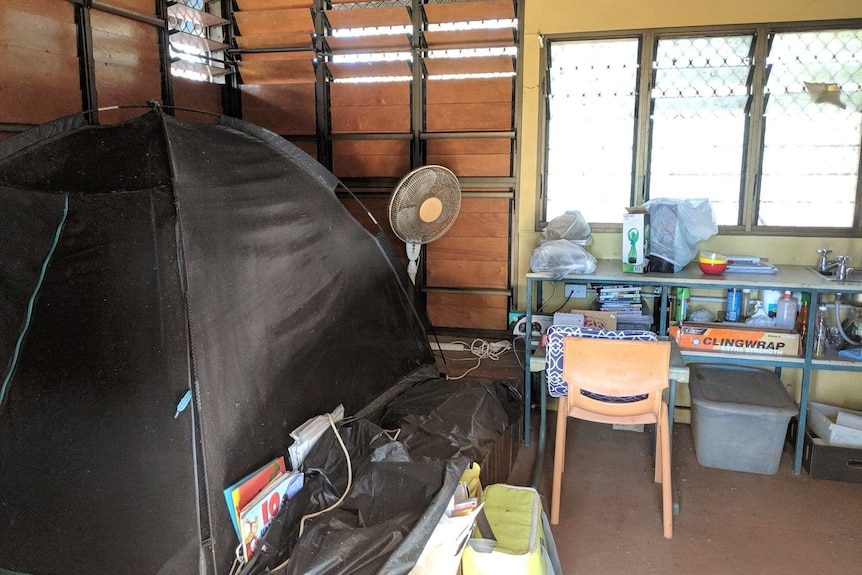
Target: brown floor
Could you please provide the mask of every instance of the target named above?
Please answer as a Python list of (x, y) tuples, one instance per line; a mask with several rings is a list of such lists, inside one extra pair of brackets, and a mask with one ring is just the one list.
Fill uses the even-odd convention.
[[(652, 428), (639, 432), (614, 430), (609, 426), (570, 419), (567, 434), (567, 472), (563, 476), (561, 521), (553, 530), (564, 574), (680, 574), (717, 575), (777, 574), (836, 575), (862, 574), (862, 485), (812, 479), (805, 473), (793, 475), (791, 452), (786, 444), (778, 474), (770, 476), (707, 468), (697, 463), (689, 424), (674, 425), (673, 464), (680, 511), (674, 520), (674, 538), (668, 541), (662, 537), (660, 485), (653, 483)], [(496, 362), (485, 360), (471, 376), (519, 378), (519, 368), (511, 352)], [(510, 483), (526, 485), (531, 482), (536, 440), (528, 447), (522, 447), (510, 477)], [(539, 490), (549, 510), (554, 441), (551, 424)], [(471, 362), (450, 362), (450, 372), (461, 373), (457, 367), (475, 365)], [(533, 411), (535, 437), (539, 412)]]

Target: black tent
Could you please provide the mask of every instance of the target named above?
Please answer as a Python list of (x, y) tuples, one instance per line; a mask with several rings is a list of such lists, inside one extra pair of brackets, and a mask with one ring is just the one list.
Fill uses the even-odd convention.
[[(228, 516), (221, 489), (283, 452), (290, 431), (307, 418), (344, 404), (348, 414), (374, 405), (410, 381), (437, 370), (406, 276), (380, 235), (372, 236), (347, 213), (334, 193), (337, 180), (299, 149), (263, 129), (223, 116), (217, 126), (179, 121), (157, 109), (118, 125), (92, 126), (80, 115), (57, 120), (0, 143), (0, 377), (0, 569), (32, 573), (223, 573), (230, 567), (236, 544)], [(190, 407), (178, 412), (178, 403), (191, 390)]]

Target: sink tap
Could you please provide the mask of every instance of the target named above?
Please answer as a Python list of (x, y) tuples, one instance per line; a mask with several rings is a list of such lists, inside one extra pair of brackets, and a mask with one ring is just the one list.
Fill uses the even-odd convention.
[(846, 265), (851, 258), (847, 256), (842, 255), (837, 257), (837, 267), (836, 276), (839, 281), (843, 281), (848, 280), (851, 274), (855, 269)]
[(817, 250), (819, 257), (817, 268), (818, 273), (827, 274), (832, 270), (836, 269), (835, 273), (836, 277), (839, 281), (845, 281), (855, 269), (847, 266), (847, 262), (851, 260), (850, 256), (843, 255), (837, 256), (836, 260), (832, 261), (828, 261), (828, 255), (833, 250), (822, 248)]
[(817, 250), (819, 255), (819, 259), (816, 270), (820, 273), (827, 273), (831, 268), (835, 266), (835, 262), (828, 262), (828, 254), (833, 250), (825, 248), (821, 248)]

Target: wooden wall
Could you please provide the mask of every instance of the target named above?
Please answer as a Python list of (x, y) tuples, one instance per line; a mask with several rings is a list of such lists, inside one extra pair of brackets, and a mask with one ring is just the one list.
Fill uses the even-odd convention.
[[(433, 25), (515, 17), (513, 0), (486, 0), (418, 5), (422, 18), (414, 19), (409, 8), (334, 0), (315, 13), (313, 0), (234, 0), (226, 35), (236, 67), (237, 96), (217, 84), (167, 76), (159, 42), (165, 24), (158, 25), (156, 0), (106, 0), (98, 10), (76, 0), (0, 0), (0, 73), (0, 140), (27, 127), (91, 107), (140, 107), (99, 112), (99, 123), (118, 122), (142, 113), (146, 100), (170, 101), (178, 107), (209, 112), (215, 115), (177, 110), (177, 117), (206, 122), (216, 121), (215, 114), (232, 113), (288, 138), (347, 182), (374, 215), (400, 255), (405, 249), (389, 227), (386, 211), (388, 197), (398, 179), (419, 165), (439, 164), (454, 170), (465, 191), (461, 214), (448, 234), (426, 246), (422, 283), (431, 319), (437, 326), (505, 329), (511, 293), (510, 231), (513, 207), (514, 56), (441, 58), (433, 51), (516, 46), (516, 30), (429, 30)], [(336, 37), (336, 29), (406, 25), (411, 32), (378, 36)], [(409, 56), (395, 61), (360, 62), (337, 61), (335, 57), (395, 51)], [(355, 214), (363, 211), (346, 198), (345, 205)]]
[(0, 4), (0, 78), (0, 124), (37, 124), (80, 111), (82, 104), (79, 79), (79, 64), (77, 54), (77, 36), (73, 4), (64, 0), (27, 0), (12, 2), (4, 0)]
[[(108, 0), (109, 10), (86, 8), (80, 3), (67, 0), (0, 0), (0, 73), (5, 80), (0, 85), (0, 138), (6, 138), (26, 127), (82, 111), (92, 102), (99, 108), (115, 106), (135, 108), (99, 112), (99, 123), (115, 123), (144, 113), (147, 100), (155, 100), (164, 104), (166, 85), (171, 87), (170, 96), (176, 106), (222, 114), (222, 85), (173, 77), (165, 81), (158, 35), (165, 25), (157, 26), (156, 0)], [(178, 112), (177, 116), (204, 122), (216, 121), (213, 116), (191, 112)], [(81, 74), (92, 70), (89, 82)], [(79, 43), (88, 49), (79, 52)], [(116, 11), (133, 13), (120, 15)]]

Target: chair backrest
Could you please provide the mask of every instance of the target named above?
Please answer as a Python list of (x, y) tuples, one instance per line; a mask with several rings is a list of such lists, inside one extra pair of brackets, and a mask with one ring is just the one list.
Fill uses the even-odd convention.
[(561, 325), (553, 325), (548, 329), (547, 336), (546, 359), (546, 376), (549, 395), (553, 397), (563, 397), (567, 395), (568, 388), (563, 376), (563, 341), (568, 337), (596, 338), (622, 340), (657, 341), (657, 336), (653, 331), (639, 330), (613, 330)]
[[(669, 375), (670, 343), (666, 341), (637, 341), (570, 337), (564, 339), (563, 360), (563, 377), (568, 384), (568, 405), (588, 412), (608, 416), (621, 417), (660, 412), (662, 390), (669, 386)], [(626, 398), (623, 402), (615, 401), (616, 398)]]

